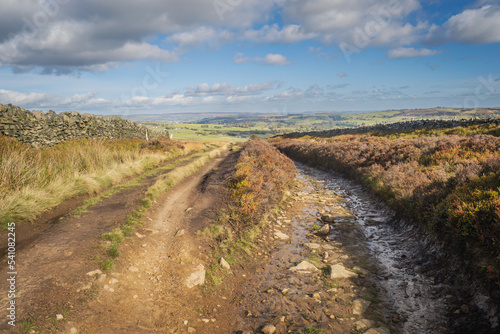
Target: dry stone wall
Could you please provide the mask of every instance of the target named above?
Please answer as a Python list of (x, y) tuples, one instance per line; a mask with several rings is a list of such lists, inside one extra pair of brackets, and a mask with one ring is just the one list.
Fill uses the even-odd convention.
[(486, 119), (471, 119), (449, 120), (425, 120), (427, 119), (420, 120), (383, 124), (379, 124), (371, 126), (366, 126), (355, 128), (346, 128), (309, 132), (298, 132), (286, 134), (285, 136), (295, 138), (305, 136), (329, 137), (347, 134), (356, 134), (377, 131), (388, 131), (395, 130), (399, 131), (406, 130), (414, 130), (424, 128), (444, 128), (465, 127), (473, 125), (487, 124), (489, 123), (500, 124), (500, 118), (488, 118)]
[(0, 134), (6, 136), (16, 138), (21, 141), (29, 143), (35, 147), (51, 146), (63, 141), (74, 139), (90, 138), (95, 139), (111, 139), (134, 138), (146, 139), (146, 133), (149, 140), (156, 139), (160, 137), (168, 137), (168, 131), (154, 131), (148, 130), (145, 126), (117, 116), (101, 116), (75, 112), (64, 112), (57, 114), (52, 111), (45, 113), (41, 111), (30, 111), (10, 104), (6, 105), (0, 104)]

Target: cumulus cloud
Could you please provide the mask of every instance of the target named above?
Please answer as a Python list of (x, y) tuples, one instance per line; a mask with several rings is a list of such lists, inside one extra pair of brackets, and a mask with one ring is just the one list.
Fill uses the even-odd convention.
[(222, 105), (238, 103), (255, 103), (267, 101), (268, 97), (264, 94), (278, 87), (278, 82), (264, 82), (266, 83), (255, 84), (239, 87), (234, 87), (227, 83), (215, 83), (211, 85), (207, 83), (203, 83), (198, 85), (185, 88), (183, 92), (178, 91), (162, 96), (157, 97), (137, 96), (133, 96), (126, 100), (118, 104), (118, 107), (139, 108), (146, 108), (166, 106), (186, 106), (209, 105)]
[(181, 50), (188, 49), (201, 45), (207, 45), (211, 47), (217, 47), (223, 43), (231, 41), (235, 34), (225, 29), (217, 30), (212, 27), (205, 27), (199, 27), (193, 30), (176, 33), (168, 37), (167, 41), (175, 43)]
[[(410, 14), (420, 8), (419, 0), (402, 0), (398, 1), (388, 0), (338, 0), (333, 4), (328, 0), (312, 0), (308, 1), (294, 0), (287, 0), (283, 10), (285, 21), (290, 23), (301, 24), (304, 32), (321, 35), (324, 42), (344, 42), (358, 45), (359, 39), (369, 39), (362, 44), (366, 44), (385, 32), (389, 35), (398, 36), (393, 30), (399, 30), (404, 19)], [(415, 31), (407, 31), (402, 37), (409, 39), (408, 35)], [(411, 30), (409, 26), (405, 30)]]
[[(227, 1), (186, 0), (182, 1), (148, 0), (147, 4), (134, 0), (109, 0), (105, 1), (87, 0), (74, 1), (60, 0), (27, 0), (23, 1), (3, 0), (0, 15), (0, 66), (8, 66), (17, 71), (26, 71), (36, 68), (42, 73), (62, 74), (77, 71), (105, 71), (119, 63), (142, 60), (178, 61), (181, 55), (192, 48), (207, 46), (213, 49), (225, 43), (237, 41), (256, 43), (278, 43), (291, 44), (313, 39), (327, 44), (340, 43), (342, 51), (352, 53), (368, 47), (391, 47), (390, 55), (405, 54), (398, 48), (425, 42), (430, 45), (443, 44), (450, 41), (462, 43), (500, 43), (500, 5), (497, 0), (478, 0), (460, 13), (452, 16), (442, 26), (418, 20), (421, 15), (415, 15), (421, 8), (419, 0), (261, 0)], [(282, 55), (271, 53), (262, 58), (235, 57), (235, 63), (253, 62), (269, 65), (287, 65), (292, 64)], [(331, 55), (317, 51), (318, 56), (330, 59)], [(425, 49), (420, 49), (420, 56), (427, 55)], [(352, 46), (348, 49), (342, 48), (343, 44)]]
[(437, 50), (433, 50), (424, 48), (420, 49), (410, 48), (405, 48), (402, 47), (390, 50), (387, 54), (388, 57), (392, 59), (405, 58), (422, 57), (435, 55), (441, 53), (441, 51)]
[(32, 0), (20, 2), (13, 0), (4, 0), (0, 13), (0, 65), (13, 67), (20, 71), (38, 67), (44, 68), (44, 72), (50, 73), (55, 72), (62, 73), (74, 70), (85, 70), (106, 69), (119, 62), (147, 59), (159, 59), (163, 61), (177, 61), (178, 54), (172, 49), (164, 49), (154, 42), (160, 35), (171, 35), (173, 42), (179, 43), (179, 49), (202, 43), (224, 40), (230, 37), (227, 29), (218, 29), (224, 27), (231, 29), (247, 29), (257, 23), (267, 23), (274, 2), (265, 0), (248, 0), (230, 6), (230, 13), (221, 16), (214, 6), (213, 1), (197, 0), (174, 1), (148, 0), (147, 4), (133, 0), (122, 0), (96, 1), (92, 0), (72, 1), (60, 0), (38, 1)]
[(476, 9), (468, 9), (457, 15), (452, 16), (443, 26), (440, 33), (449, 41), (452, 41), (472, 44), (477, 43), (495, 43), (500, 42), (500, 5), (487, 5)]
[(278, 65), (282, 66), (286, 65), (290, 65), (291, 63), (292, 62), (288, 61), (286, 57), (282, 55), (278, 54), (272, 54), (272, 53), (266, 55), (263, 60), (263, 64), (268, 65)]
[(26, 108), (53, 108), (55, 109), (60, 108), (72, 109), (72, 110), (80, 108), (97, 108), (111, 105), (111, 101), (95, 97), (99, 94), (95, 92), (89, 92), (82, 94), (75, 94), (69, 97), (44, 93), (34, 92), (29, 93), (0, 89), (0, 100), (4, 104), (11, 103), (15, 105), (20, 105)]
[(267, 65), (274, 65), (283, 66), (292, 64), (286, 57), (280, 54), (275, 54), (271, 53), (266, 55), (264, 58), (258, 57), (250, 58), (252, 57), (245, 57), (243, 53), (238, 53), (233, 57), (233, 61), (237, 64), (252, 63), (257, 63)]

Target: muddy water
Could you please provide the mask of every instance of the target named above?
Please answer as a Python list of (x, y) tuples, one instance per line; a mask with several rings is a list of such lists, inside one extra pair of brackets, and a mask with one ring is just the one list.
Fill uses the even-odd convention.
[[(315, 333), (312, 329), (322, 329), (324, 333), (342, 333), (363, 332), (367, 328), (360, 325), (359, 321), (372, 321), (368, 327), (377, 329), (377, 333), (456, 333), (495, 333), (495, 312), (490, 313), (490, 322), (464, 286), (459, 283), (458, 272), (445, 263), (434, 240), (425, 237), (411, 225), (397, 219), (392, 211), (356, 183), (335, 175), (298, 164), (302, 186), (295, 191), (295, 205), (276, 217), (276, 231), (287, 234), (290, 238), (278, 243), (277, 247), (272, 251), (267, 265), (257, 272), (251, 285), (244, 291), (241, 305), (246, 315), (239, 323), (241, 328), (258, 334), (264, 325), (274, 325), (279, 333)], [(336, 221), (327, 237), (313, 234), (312, 226), (323, 225), (318, 218), (323, 213), (332, 213)], [(347, 270), (357, 272), (359, 277), (336, 279), (330, 279), (328, 267), (338, 264), (344, 266)], [(322, 270), (308, 274), (291, 273), (290, 268), (305, 260), (313, 263)], [(371, 301), (370, 306), (360, 314), (354, 311), (355, 300)]]

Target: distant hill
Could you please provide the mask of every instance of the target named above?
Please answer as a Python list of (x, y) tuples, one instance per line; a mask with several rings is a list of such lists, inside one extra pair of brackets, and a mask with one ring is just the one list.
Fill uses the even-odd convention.
[(137, 114), (125, 116), (124, 117), (131, 120), (141, 122), (191, 123), (202, 124), (246, 124), (251, 123), (263, 125), (271, 123), (277, 123), (283, 125), (280, 127), (290, 127), (294, 129), (307, 127), (310, 130), (318, 130), (330, 128), (336, 128), (353, 127), (383, 123), (390, 123), (420, 119), (441, 119), (496, 118), (500, 117), (500, 108), (482, 108), (478, 109), (452, 108), (436, 107), (438, 108), (392, 110), (363, 113), (337, 112), (309, 112), (301, 114), (274, 114), (252, 113), (190, 113), (182, 114), (178, 113), (170, 114)]

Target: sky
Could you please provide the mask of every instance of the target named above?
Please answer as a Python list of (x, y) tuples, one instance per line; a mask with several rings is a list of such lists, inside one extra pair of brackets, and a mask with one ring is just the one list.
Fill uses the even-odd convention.
[(500, 0), (461, 1), (457, 0), (181, 0), (2, 0), (0, 7), (0, 104), (10, 103), (32, 110), (75, 111), (109, 115), (197, 112), (245, 112), (286, 113), (383, 110), (392, 109), (443, 107), (473, 108), (480, 107), (500, 107)]

